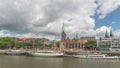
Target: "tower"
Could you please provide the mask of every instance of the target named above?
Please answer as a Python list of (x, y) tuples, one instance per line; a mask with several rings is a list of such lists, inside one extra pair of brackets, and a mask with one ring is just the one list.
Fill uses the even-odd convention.
[(113, 34), (112, 28), (110, 31), (110, 37), (111, 37), (115, 36)]
[(66, 40), (66, 38), (65, 27), (64, 23), (63, 22), (62, 29), (61, 40), (62, 41)]
[(106, 28), (105, 37), (105, 38), (109, 38), (109, 35), (107, 30)]

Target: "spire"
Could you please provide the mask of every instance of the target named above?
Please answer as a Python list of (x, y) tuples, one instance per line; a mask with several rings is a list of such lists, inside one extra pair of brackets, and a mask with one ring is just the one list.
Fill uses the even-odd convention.
[(106, 28), (105, 37), (106, 38), (110, 37), (109, 36), (107, 29)]
[(62, 27), (62, 32), (65, 32), (65, 28), (64, 21)]
[(111, 37), (115, 36), (113, 34), (112, 28), (110, 31), (110, 37)]
[(65, 27), (64, 23), (63, 21), (62, 29), (61, 40), (66, 40), (66, 38)]

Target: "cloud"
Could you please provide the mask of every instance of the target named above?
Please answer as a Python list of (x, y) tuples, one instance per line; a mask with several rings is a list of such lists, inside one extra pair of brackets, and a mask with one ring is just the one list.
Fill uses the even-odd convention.
[(5, 30), (1, 30), (0, 33), (0, 37), (6, 36), (10, 36), (13, 37), (12, 33), (8, 32), (10, 31)]
[(4, 35), (3, 31), (0, 31), (0, 36), (3, 36)]
[[(78, 31), (81, 27), (82, 28), (81, 31), (85, 28), (87, 29), (91, 28), (90, 29), (94, 28), (94, 19), (90, 16), (94, 16), (95, 11), (96, 7), (96, 3), (95, 5), (94, 0), (88, 1), (90, 0), (84, 0), (86, 1), (80, 0), (16, 0), (18, 1), (14, 0), (7, 1), (3, 0), (3, 1), (1, 0), (0, 10), (0, 27), (1, 31), (2, 29), (11, 31), (19, 33), (39, 32), (48, 33), (58, 34), (61, 33), (61, 27), (64, 20), (66, 25), (66, 31), (71, 32), (69, 33), (80, 32)], [(67, 20), (70, 18), (74, 18), (74, 20), (69, 23), (66, 23), (66, 19)], [(90, 5), (92, 6), (89, 6)]]
[[(56, 35), (60, 35), (61, 31), (62, 24), (64, 21), (65, 25), (65, 29), (67, 34), (73, 34), (77, 33), (81, 35), (88, 34), (90, 35), (91, 34), (95, 35), (101, 31), (103, 33), (101, 30), (102, 30), (104, 26), (95, 30), (94, 31), (95, 23), (95, 19), (92, 17), (95, 16), (96, 10), (98, 14), (100, 14), (99, 18), (100, 17), (104, 18), (106, 15), (118, 8), (119, 2), (118, 0), (111, 0), (107, 1), (101, 0), (97, 0), (97, 4), (96, 2), (95, 4), (96, 0), (6, 0), (0, 0), (0, 30), (5, 30), (9, 31), (10, 35), (20, 37), (18, 36), (24, 37), (22, 36), (29, 37), (31, 33), (34, 34), (42, 33), (45, 34), (45, 38), (46, 37), (52, 38)], [(43, 37), (44, 35), (40, 34), (41, 35), (36, 35)], [(70, 21), (68, 20), (73, 19)], [(3, 33), (0, 34), (3, 35)], [(14, 33), (15, 33), (17, 34), (12, 34)], [(13, 33), (11, 34), (12, 31)]]
[(106, 31), (106, 29), (109, 33), (111, 28), (111, 27), (103, 26), (101, 27), (97, 29), (96, 28), (95, 34), (96, 32), (96, 35), (104, 34)]
[(116, 22), (111, 22), (111, 26), (112, 25), (116, 24)]
[(100, 14), (99, 18), (102, 19), (106, 17), (107, 15), (108, 14), (112, 12), (117, 9), (120, 5), (120, 0), (97, 0), (98, 5), (99, 7), (97, 11), (98, 14)]
[(114, 36), (118, 38), (120, 37), (120, 30), (115, 30), (114, 32)]

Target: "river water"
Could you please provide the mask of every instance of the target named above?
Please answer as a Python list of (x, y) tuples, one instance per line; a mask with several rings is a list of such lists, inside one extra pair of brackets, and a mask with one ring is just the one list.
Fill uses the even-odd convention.
[(120, 60), (103, 60), (87, 59), (83, 59), (68, 57), (36, 57), (20, 56), (14, 56), (4, 55), (0, 55), (0, 68), (120, 68)]

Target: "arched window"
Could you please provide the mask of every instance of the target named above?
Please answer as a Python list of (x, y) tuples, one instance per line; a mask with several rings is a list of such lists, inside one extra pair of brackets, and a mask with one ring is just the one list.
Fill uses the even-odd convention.
[(66, 43), (66, 48), (68, 48), (68, 43)]
[(71, 48), (71, 42), (69, 45), (69, 48)]
[(81, 43), (79, 43), (78, 48), (81, 48)]
[(77, 42), (75, 45), (75, 48), (77, 48)]
[(74, 43), (72, 43), (72, 48), (74, 48)]

